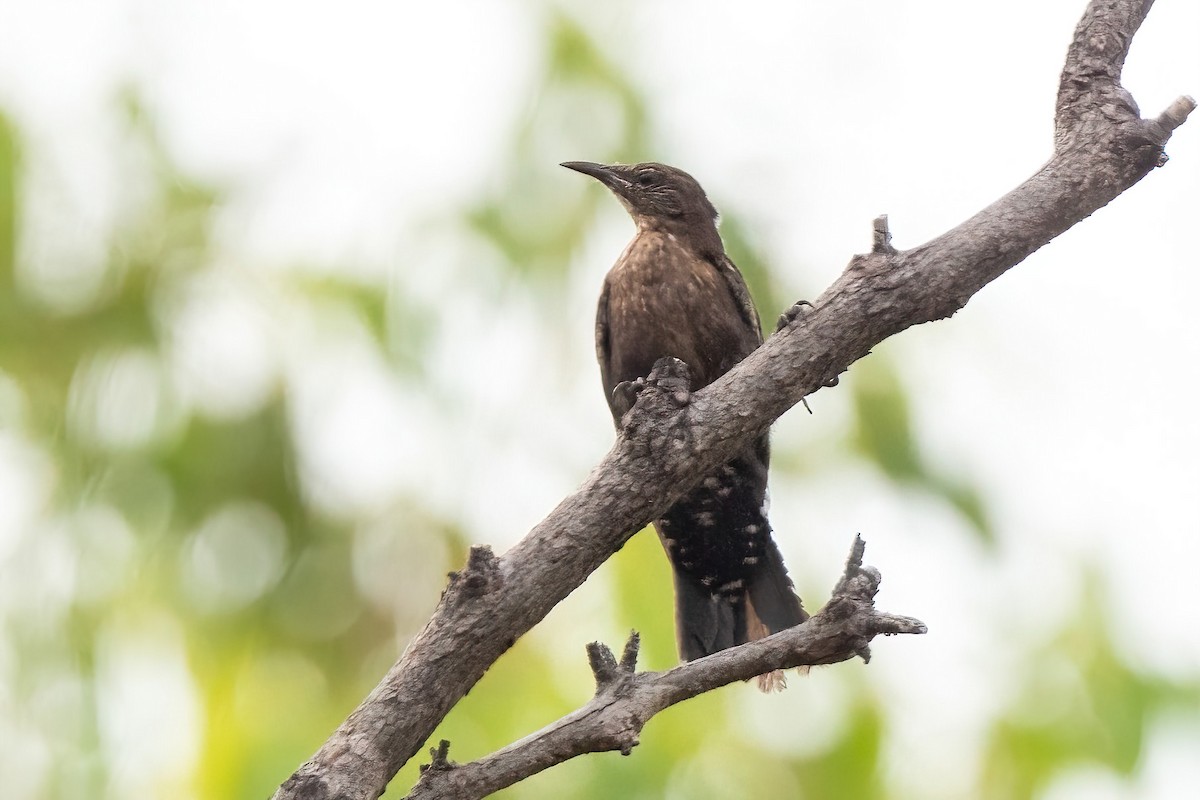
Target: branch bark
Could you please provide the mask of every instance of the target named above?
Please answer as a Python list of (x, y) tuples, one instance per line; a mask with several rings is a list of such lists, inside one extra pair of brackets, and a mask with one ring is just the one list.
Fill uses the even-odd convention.
[(801, 399), (828, 384), (881, 341), (911, 326), (952, 315), (986, 284), (1129, 188), (1165, 160), (1163, 146), (1196, 105), (1183, 96), (1155, 119), (1141, 120), (1136, 104), (1118, 81), (1129, 45), (1152, 3), (1148, 0), (1091, 0), (1075, 33), (1061, 78), (1055, 120), (1055, 152), (1050, 161), (1017, 188), (944, 235), (911, 250), (895, 251), (878, 230), (874, 252), (853, 257), (841, 277), (810, 307), (795, 307), (779, 332), (727, 374), (697, 394), (682, 408), (652, 382), (626, 417), (614, 447), (579, 487), (501, 559), (477, 547), (464, 571), (453, 576), (432, 617), (380, 683), (309, 761), (302, 765), (275, 793), (277, 799), (376, 798), (450, 710), (517, 638), (528, 631), (639, 529), (662, 513), (708, 471), (721, 464)]
[(916, 619), (878, 612), (872, 604), (881, 579), (877, 570), (862, 565), (863, 541), (857, 538), (844, 573), (827, 606), (803, 624), (768, 637), (683, 664), (665, 672), (634, 672), (639, 636), (632, 634), (619, 663), (607, 647), (594, 641), (587, 649), (598, 687), (592, 700), (584, 707), (549, 726), (489, 756), (461, 766), (448, 761), (449, 743), (444, 740), (431, 753), (432, 763), (422, 767), (422, 777), (408, 796), (409, 800), (471, 800), (496, 792), (556, 764), (585, 753), (618, 751), (626, 755), (637, 745), (642, 728), (656, 713), (699, 694), (734, 682), (748, 680), (768, 670), (836, 663), (858, 656), (869, 661), (869, 643), (876, 635), (923, 634), (926, 626)]

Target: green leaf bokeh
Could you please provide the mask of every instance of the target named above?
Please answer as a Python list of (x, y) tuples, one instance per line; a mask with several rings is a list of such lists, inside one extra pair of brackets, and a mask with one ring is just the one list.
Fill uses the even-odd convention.
[[(79, 266), (68, 286), (46, 270), (22, 238), (27, 184), (22, 159), (35, 146), (8, 117), (0, 117), (0, 433), (25, 469), (20, 493), (35, 509), (3, 562), (0, 620), (1, 779), (15, 798), (152, 797), (263, 798), (312, 752), (379, 679), (432, 609), (446, 572), (459, 567), (476, 535), (415, 490), (397, 492), (383, 505), (351, 508), (328, 501), (329, 488), (313, 475), (297, 366), (276, 362), (251, 398), (218, 409), (180, 390), (177, 310), (217, 289), (246, 298), (281, 336), (306, 328), (337, 337), (389, 371), (404, 396), (426, 400), (449, 431), (473, 411), (439, 376), (438, 354), (465, 297), (521, 320), (549, 344), (536, 358), (588, 361), (591, 351), (563, 353), (559, 331), (591, 322), (568, 317), (565, 297), (605, 197), (597, 186), (564, 186), (545, 154), (548, 135), (595, 160), (637, 160), (664, 150), (640, 85), (571, 17), (550, 13), (542, 29), (541, 60), (526, 111), (515, 118), (504, 158), (474, 200), (431, 226), (433, 247), (442, 235), (488, 256), (446, 280), (447, 294), (433, 305), (411, 285), (407, 263), (378, 281), (330, 263), (267, 273), (243, 263), (230, 273), (214, 221), (236, 190), (182, 170), (135, 91), (113, 103), (113, 116), (123, 121), (130, 198), (94, 264)], [(841, 665), (804, 679), (831, 685), (836, 732), (805, 749), (745, 734), (763, 700), (743, 685), (698, 698), (653, 719), (631, 757), (607, 754), (575, 760), (507, 791), (504, 797), (712, 797), (902, 798), (926, 796), (894, 780), (895, 712), (861, 665)], [(974, 789), (981, 798), (1038, 798), (1065, 769), (1097, 764), (1123, 778), (1134, 773), (1159, 714), (1200, 705), (1200, 676), (1168, 678), (1122, 660), (1107, 622), (1085, 595), (1056, 638), (1030, 649), (1008, 701), (984, 731)], [(571, 711), (590, 694), (582, 648), (589, 637), (641, 630), (644, 667), (662, 669), (674, 662), (669, 574), (652, 533), (644, 530), (548, 621), (552, 633), (523, 638), (445, 720), (432, 739), (449, 738), (457, 761), (484, 755)], [(841, 388), (851, 400), (849, 425), (828, 444), (832, 460), (857, 461), (898, 489), (942, 504), (960, 520), (963, 533), (995, 546), (1001, 539), (989, 510), (987, 488), (944, 472), (923, 452), (899, 362), (882, 353), (851, 369)], [(722, 208), (729, 249), (745, 270), (767, 325), (790, 302), (752, 228), (733, 208)], [(148, 777), (137, 769), (139, 704), (169, 701), (175, 724), (162, 733), (164, 766)], [(776, 485), (803, 492), (815, 463), (785, 449), (776, 456)], [(403, 797), (418, 775), (416, 760), (402, 770), (385, 797)], [(467, 452), (436, 441), (420, 457), (432, 465)], [(803, 706), (784, 695), (790, 726), (809, 725)], [(510, 467), (499, 458), (484, 468), (496, 481)], [(471, 504), (476, 487), (464, 484), (460, 503)], [(202, 378), (222, 387), (218, 369)], [(1064, 696), (1047, 710), (1038, 699)]]

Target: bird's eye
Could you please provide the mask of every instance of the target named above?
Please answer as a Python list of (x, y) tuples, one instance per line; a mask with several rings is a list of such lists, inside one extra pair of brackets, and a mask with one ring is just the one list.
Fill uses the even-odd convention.
[(637, 183), (642, 186), (648, 186), (654, 183), (654, 176), (650, 173), (646, 172), (640, 174), (636, 179)]

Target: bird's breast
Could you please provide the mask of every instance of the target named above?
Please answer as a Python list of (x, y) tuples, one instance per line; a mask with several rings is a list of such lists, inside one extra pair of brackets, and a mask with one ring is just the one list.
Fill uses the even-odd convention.
[(662, 232), (643, 231), (630, 243), (607, 277), (607, 316), (609, 324), (609, 372), (611, 384), (646, 376), (658, 358), (671, 355), (687, 362), (692, 371), (693, 389), (708, 384), (755, 348), (758, 339), (746, 324), (726, 282), (713, 264), (697, 255), (674, 235)]

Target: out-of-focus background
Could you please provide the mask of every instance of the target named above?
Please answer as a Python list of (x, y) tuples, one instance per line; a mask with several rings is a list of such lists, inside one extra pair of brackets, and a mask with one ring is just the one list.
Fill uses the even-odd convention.
[[(1032, 173), (1050, 155), (1057, 72), (1084, 2), (620, 2), (290, 3), (249, 0), (44, 0), (0, 5), (0, 795), (6, 798), (263, 798), (310, 754), (380, 677), (424, 620), (473, 541), (506, 549), (584, 477), (613, 439), (592, 354), (592, 311), (601, 278), (632, 232), (622, 208), (595, 183), (555, 166), (562, 160), (664, 160), (694, 172), (723, 214), (722, 232), (767, 321), (797, 298), (814, 298), (869, 241), (871, 218), (889, 212), (897, 246), (914, 246), (956, 224)], [(1170, 143), (1171, 163), (986, 289), (953, 319), (909, 330), (776, 425), (772, 491), (776, 534), (807, 605), (821, 606), (858, 531), (885, 580), (879, 606), (926, 620), (929, 636), (876, 642), (874, 661), (818, 669), (775, 697), (735, 685), (653, 719), (634, 754), (584, 757), (510, 789), (505, 798), (1182, 798), (1200, 782), (1200, 633), (1194, 576), (1200, 556), (1196, 215), (1200, 210), (1200, 123), (1192, 121)], [(591, 694), (583, 644), (642, 631), (646, 668), (674, 663), (669, 576), (653, 534), (644, 530), (496, 666), (439, 728), (457, 761), (478, 757), (559, 717)], [(1197, 3), (1161, 0), (1134, 43), (1125, 82), (1151, 116), (1182, 92), (1200, 92)], [(416, 761), (401, 772), (387, 796), (402, 797), (416, 777)]]

